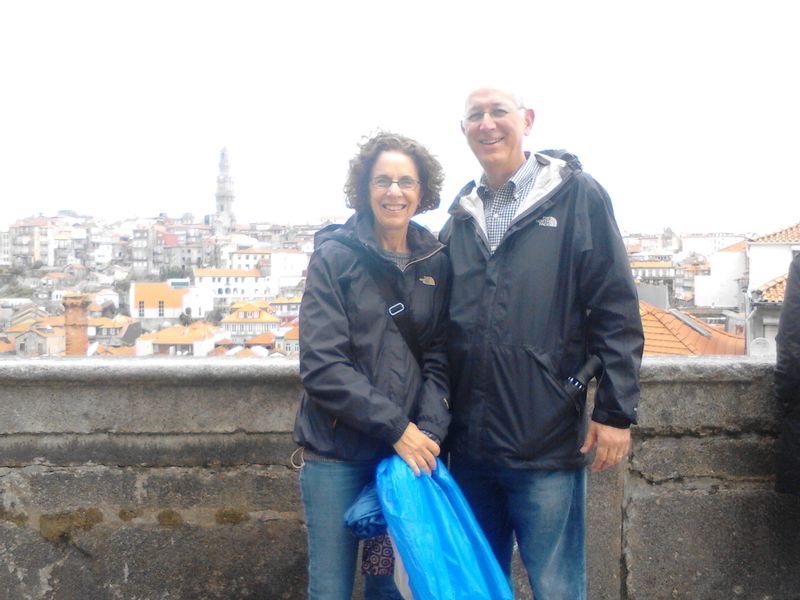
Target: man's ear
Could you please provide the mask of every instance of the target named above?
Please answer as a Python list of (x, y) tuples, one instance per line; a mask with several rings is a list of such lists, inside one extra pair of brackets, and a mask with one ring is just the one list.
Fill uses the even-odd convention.
[(462, 119), (459, 123), (462, 134), (466, 135), (466, 131), (465, 129), (463, 120)]
[(535, 114), (533, 110), (534, 109), (526, 108), (524, 109), (525, 117), (524, 115), (525, 127), (525, 135), (528, 135), (530, 132), (535, 118)]

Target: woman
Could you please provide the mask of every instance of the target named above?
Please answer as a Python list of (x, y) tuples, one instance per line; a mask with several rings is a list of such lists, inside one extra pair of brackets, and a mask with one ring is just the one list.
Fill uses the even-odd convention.
[[(357, 212), (345, 224), (328, 227), (317, 233), (300, 312), (300, 370), (304, 391), (295, 424), (294, 439), (303, 448), (303, 465), (300, 478), (309, 542), (309, 599), (314, 600), (350, 600), (358, 542), (343, 524), (343, 514), (366, 484), (373, 479), (378, 461), (396, 452), (417, 475), (432, 470), (449, 422), (445, 340), (450, 275), (448, 261), (441, 244), (424, 228), (410, 221), (413, 215), (438, 207), (443, 176), (441, 166), (424, 147), (407, 137), (383, 132), (365, 142), (351, 162), (345, 189), (348, 205)], [(365, 577), (365, 598), (400, 598), (390, 575)], [(396, 320), (403, 311), (412, 325), (404, 335)], [(400, 299), (386, 301), (381, 278)], [(421, 351), (411, 351), (416, 343)]]

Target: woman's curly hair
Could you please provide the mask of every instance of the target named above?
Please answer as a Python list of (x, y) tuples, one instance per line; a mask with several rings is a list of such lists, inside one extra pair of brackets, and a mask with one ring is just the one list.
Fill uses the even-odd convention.
[(371, 212), (369, 186), (373, 167), (381, 153), (388, 151), (397, 151), (409, 156), (414, 162), (419, 174), (421, 190), (419, 205), (415, 214), (419, 214), (438, 207), (440, 203), (440, 194), (444, 176), (443, 170), (439, 162), (423, 145), (412, 139), (401, 135), (387, 132), (379, 132), (362, 143), (356, 156), (351, 160), (347, 179), (344, 188), (347, 206), (358, 211), (365, 210)]

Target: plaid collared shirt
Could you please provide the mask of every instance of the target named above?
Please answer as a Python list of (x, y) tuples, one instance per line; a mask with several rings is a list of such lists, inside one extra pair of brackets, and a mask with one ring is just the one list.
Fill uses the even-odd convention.
[(490, 188), (485, 173), (481, 177), (477, 192), (483, 202), (486, 222), (487, 235), (491, 251), (493, 254), (509, 227), (521, 202), (525, 199), (532, 189), (540, 169), (539, 163), (532, 154), (526, 153), (527, 160), (510, 179), (496, 191)]

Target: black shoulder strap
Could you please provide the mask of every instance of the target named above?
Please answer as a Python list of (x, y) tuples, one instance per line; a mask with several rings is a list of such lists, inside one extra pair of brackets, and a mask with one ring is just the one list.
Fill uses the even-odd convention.
[(376, 261), (367, 258), (366, 264), (367, 268), (377, 285), (388, 308), (388, 313), (393, 319), (418, 364), (422, 367), (422, 352), (417, 337), (414, 332), (410, 308), (404, 300), (402, 293), (397, 284), (397, 278), (393, 277), (378, 265)]
[(354, 249), (375, 282), (387, 306), (387, 312), (393, 319), (416, 361), (422, 368), (422, 350), (415, 332), (411, 315), (411, 310), (398, 284), (398, 279), (379, 264), (378, 260), (362, 248), (358, 247), (356, 242), (341, 240), (347, 245)]

